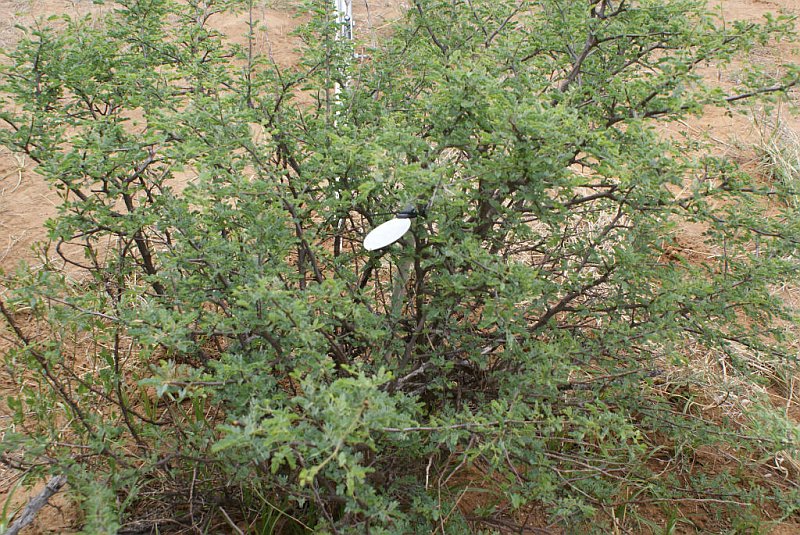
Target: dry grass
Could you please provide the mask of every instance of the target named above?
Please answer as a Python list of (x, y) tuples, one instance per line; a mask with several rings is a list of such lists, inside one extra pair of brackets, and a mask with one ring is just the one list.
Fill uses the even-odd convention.
[[(785, 440), (792, 442), (792, 436), (800, 435), (800, 425), (797, 420), (800, 410), (800, 365), (753, 351), (741, 345), (731, 344), (727, 352), (710, 348), (695, 340), (687, 340), (683, 347), (684, 363), (675, 363), (665, 357), (658, 364), (664, 372), (654, 387), (659, 397), (671, 399), (682, 405), (681, 410), (687, 413), (693, 413), (709, 421), (734, 423), (743, 436), (760, 437), (783, 435)], [(740, 459), (752, 466), (761, 466), (763, 477), (779, 477), (790, 487), (800, 488), (800, 448), (790, 446), (767, 457)], [(724, 452), (718, 452), (721, 461), (726, 461)]]
[(756, 147), (756, 152), (758, 156), (758, 171), (766, 178), (770, 179), (773, 183), (779, 199), (789, 207), (795, 209), (800, 208), (800, 133), (788, 126), (778, 118), (764, 121), (760, 130), (760, 139)]
[(22, 184), (23, 178), (23, 173), (26, 164), (24, 156), (15, 155), (4, 149), (0, 149), (0, 162), (9, 162), (8, 166), (4, 165), (0, 165), (0, 233), (5, 235), (4, 239), (0, 239), (0, 266), (3, 263), (15, 247), (24, 237), (24, 231), (22, 236), (13, 228), (2, 220), (5, 212), (7, 212), (12, 201), (10, 199)]

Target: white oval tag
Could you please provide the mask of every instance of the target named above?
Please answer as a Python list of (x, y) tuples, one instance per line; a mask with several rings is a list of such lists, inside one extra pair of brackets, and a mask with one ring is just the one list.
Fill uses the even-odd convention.
[(368, 233), (364, 240), (364, 248), (369, 251), (376, 250), (387, 246), (397, 241), (410, 229), (411, 223), (411, 219), (407, 218), (396, 218), (385, 222)]

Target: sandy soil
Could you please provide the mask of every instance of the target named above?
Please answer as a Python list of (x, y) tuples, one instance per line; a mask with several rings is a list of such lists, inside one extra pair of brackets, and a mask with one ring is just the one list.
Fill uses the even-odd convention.
[[(33, 244), (46, 238), (44, 223), (56, 213), (58, 198), (35, 172), (35, 166), (23, 156), (0, 149), (0, 269), (11, 270), (21, 261), (36, 262)], [(750, 113), (761, 120), (743, 115), (729, 116), (721, 112), (713, 112), (703, 118), (669, 126), (674, 133), (685, 129), (716, 141), (721, 150), (745, 163), (755, 163), (755, 153), (752, 148), (778, 119), (786, 127), (800, 134), (800, 116), (792, 117), (785, 108), (780, 111), (780, 117), (766, 117), (756, 108)], [(25, 25), (52, 14), (97, 15), (109, 9), (86, 0), (0, 0), (0, 47), (9, 47), (22, 36), (17, 24)], [(256, 52), (270, 55), (279, 63), (286, 65), (296, 60), (295, 41), (290, 32), (298, 23), (291, 8), (291, 0), (266, 0), (260, 3), (255, 15), (261, 22), (256, 38)], [(402, 0), (357, 0), (354, 5), (356, 21), (360, 23), (358, 31), (370, 39), (376, 39), (379, 31), (390, 20), (398, 16), (405, 7)], [(720, 5), (726, 19), (760, 19), (765, 12), (783, 10), (800, 15), (800, 0), (712, 0)], [(40, 515), (34, 527), (25, 533), (67, 533), (76, 520), (74, 512), (59, 495)], [(800, 62), (800, 54), (796, 44), (784, 43), (776, 47), (758, 49), (744, 60), (778, 66), (789, 59)], [(248, 14), (219, 18), (214, 23), (217, 28), (241, 43), (246, 32)], [(736, 81), (737, 65), (727, 68), (711, 65), (705, 67), (705, 74), (727, 88), (734, 88)], [(698, 229), (686, 228), (681, 240), (686, 249), (697, 248), (699, 254), (714, 254), (704, 249)], [(8, 492), (16, 481), (16, 475), (0, 468), (0, 510)], [(0, 369), (0, 399), (14, 394), (4, 370)], [(787, 523), (776, 528), (772, 533), (778, 535), (800, 533), (800, 525)], [(12, 503), (15, 507), (23, 504), (27, 496), (39, 490), (35, 488), (25, 492), (21, 490), (15, 493)], [(4, 402), (0, 402), (0, 434), (9, 421)], [(8, 349), (0, 331), (0, 353)], [(799, 301), (798, 292), (791, 291), (787, 294)], [(796, 415), (799, 408), (789, 406)], [(800, 95), (795, 95), (796, 102), (800, 103)], [(800, 381), (795, 387), (800, 390)]]

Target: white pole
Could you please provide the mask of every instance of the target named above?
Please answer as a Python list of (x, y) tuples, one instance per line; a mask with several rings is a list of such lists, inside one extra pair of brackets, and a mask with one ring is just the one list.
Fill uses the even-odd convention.
[(337, 14), (337, 23), (339, 27), (338, 35), (342, 39), (350, 40), (353, 36), (352, 2), (352, 0), (334, 0)]
[[(334, 0), (336, 15), (337, 30), (336, 35), (337, 39), (349, 41), (353, 39), (353, 31), (352, 0)], [(337, 97), (342, 89), (337, 82), (334, 89), (334, 93)]]
[[(337, 29), (336, 36), (337, 40), (345, 40), (349, 41), (353, 39), (352, 0), (334, 0), (334, 4), (336, 12), (336, 19)], [(334, 249), (338, 251), (341, 245), (341, 232), (344, 226), (344, 219), (339, 219), (337, 223), (337, 228), (338, 232), (335, 241)], [(342, 90), (341, 85), (336, 81), (334, 88), (334, 97), (337, 104)], [(337, 185), (334, 191), (334, 195), (337, 200), (340, 199), (339, 186), (339, 180), (337, 177), (336, 181)], [(344, 82), (345, 86), (349, 81), (349, 75)], [(336, 120), (334, 120), (334, 128), (336, 125)]]

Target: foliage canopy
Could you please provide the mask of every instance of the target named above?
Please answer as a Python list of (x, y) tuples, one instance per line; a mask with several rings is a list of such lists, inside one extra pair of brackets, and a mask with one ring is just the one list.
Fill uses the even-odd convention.
[[(576, 529), (638, 521), (636, 504), (671, 508), (682, 499), (703, 501), (736, 529), (776, 504), (790, 515), (793, 489), (742, 482), (749, 458), (765, 458), (798, 443), (798, 430), (766, 415), (751, 425), (711, 420), (692, 407), (692, 381), (669, 383), (667, 370), (686, 365), (686, 346), (697, 344), (749, 378), (742, 353), (791, 359), (783, 328), (795, 320), (772, 290), (796, 279), (800, 218), (789, 206), (765, 217), (766, 200), (777, 193), (688, 137), (660, 135), (657, 125), (757, 97), (777, 97), (797, 83), (799, 69), (788, 65), (777, 80), (743, 67), (741, 91), (732, 95), (705, 85), (697, 70), (705, 64), (726, 64), (760, 44), (791, 35), (792, 20), (723, 23), (696, 0), (511, 1), (473, 2), (417, 0), (377, 47), (355, 56), (352, 43), (338, 41), (329, 3), (316, 0), (305, 6), (302, 60), (289, 69), (253, 52), (254, 24), (244, 46), (233, 46), (210, 25), (216, 15), (254, 6), (235, 0), (121, 0), (103, 20), (64, 20), (59, 28), (31, 28), (0, 71), (2, 144), (29, 155), (63, 200), (40, 266), (6, 277), (2, 311), (18, 338), (5, 363), (19, 376), (23, 395), (12, 400), (18, 433), (6, 432), (0, 452), (37, 475), (65, 472), (90, 534), (128, 529), (220, 529), (230, 521), (260, 532), (460, 533), (475, 525), (498, 530), (542, 510), (547, 524)], [(365, 232), (411, 202), (422, 214), (399, 244), (368, 254), (360, 245)], [(729, 450), (743, 459), (738, 470), (706, 471), (689, 461), (707, 446)], [(711, 256), (700, 262), (688, 257), (677, 241), (684, 223), (700, 228)], [(467, 493), (481, 496), (472, 509), (458, 507)]]

